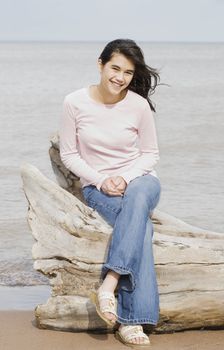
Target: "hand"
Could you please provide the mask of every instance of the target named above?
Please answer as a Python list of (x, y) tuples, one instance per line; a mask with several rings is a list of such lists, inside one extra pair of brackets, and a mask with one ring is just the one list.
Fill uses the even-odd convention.
[(116, 189), (120, 191), (121, 193), (125, 193), (124, 192), (127, 186), (127, 184), (123, 177), (119, 176), (116, 176), (112, 177), (112, 179)]
[(104, 181), (101, 186), (101, 189), (103, 192), (112, 196), (123, 196), (123, 194), (127, 186), (127, 184), (123, 177), (119, 176), (114, 176), (110, 177), (105, 180)]

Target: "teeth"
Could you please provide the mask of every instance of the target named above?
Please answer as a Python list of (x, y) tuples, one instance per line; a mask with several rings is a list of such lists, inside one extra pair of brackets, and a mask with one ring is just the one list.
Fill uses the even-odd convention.
[(113, 84), (120, 87), (121, 85), (114, 82), (112, 82)]

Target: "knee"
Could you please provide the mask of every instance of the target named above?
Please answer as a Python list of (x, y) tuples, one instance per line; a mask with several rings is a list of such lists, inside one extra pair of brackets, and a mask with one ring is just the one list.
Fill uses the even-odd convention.
[(130, 201), (139, 205), (137, 206), (146, 206), (152, 210), (154, 209), (158, 202), (160, 197), (161, 189), (160, 182), (156, 180), (155, 182), (153, 178), (153, 181), (136, 182), (131, 185), (131, 183), (130, 183), (125, 192), (125, 197)]

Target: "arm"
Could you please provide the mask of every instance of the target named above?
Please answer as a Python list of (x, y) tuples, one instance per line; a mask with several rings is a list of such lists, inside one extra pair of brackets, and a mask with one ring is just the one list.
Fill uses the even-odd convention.
[(76, 142), (76, 130), (75, 109), (65, 98), (63, 106), (63, 112), (62, 116), (59, 130), (60, 142), (60, 154), (62, 162), (70, 171), (79, 177), (83, 177), (92, 184), (96, 186), (99, 191), (101, 186), (101, 185), (104, 180), (109, 176), (103, 175), (88, 165), (86, 161), (80, 157), (77, 149)]
[(141, 176), (148, 173), (153, 170), (155, 166), (159, 159), (159, 152), (158, 148), (156, 131), (155, 126), (153, 115), (150, 107), (148, 103), (144, 110), (141, 118), (138, 130), (139, 142), (139, 147), (141, 154), (134, 164), (132, 169), (118, 175), (123, 177), (127, 184), (132, 180), (137, 177)]

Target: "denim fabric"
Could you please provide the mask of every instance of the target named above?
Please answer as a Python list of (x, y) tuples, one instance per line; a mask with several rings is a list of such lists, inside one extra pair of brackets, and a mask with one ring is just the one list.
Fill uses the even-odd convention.
[(152, 241), (153, 235), (153, 226), (150, 217), (160, 198), (161, 188), (159, 179), (150, 174), (147, 174), (136, 178), (129, 183), (126, 189), (123, 197), (119, 196), (111, 196), (106, 194), (92, 185), (87, 186), (82, 189), (84, 197), (88, 205), (94, 209), (113, 227), (113, 231), (109, 248), (107, 259), (102, 268), (102, 280), (110, 269), (121, 274), (118, 285), (118, 322), (125, 324), (157, 324), (159, 317), (159, 297), (154, 264)]

